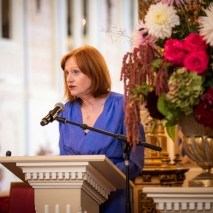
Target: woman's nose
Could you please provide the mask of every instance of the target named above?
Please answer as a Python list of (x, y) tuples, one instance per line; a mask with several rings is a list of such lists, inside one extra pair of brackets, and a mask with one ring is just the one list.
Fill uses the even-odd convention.
[(72, 82), (74, 80), (72, 75), (69, 73), (69, 75), (67, 75), (67, 80), (68, 82)]

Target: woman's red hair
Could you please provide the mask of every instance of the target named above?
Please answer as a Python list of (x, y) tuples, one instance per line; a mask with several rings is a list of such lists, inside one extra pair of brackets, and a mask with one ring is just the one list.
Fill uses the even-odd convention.
[[(87, 45), (85, 45), (70, 52), (64, 56), (63, 57), (61, 61), (61, 68), (64, 70), (66, 62), (70, 57), (74, 57), (76, 63), (81, 71), (82, 72), (90, 78), (92, 82), (90, 90), (90, 94), (95, 97), (99, 97), (109, 93), (111, 89), (111, 80), (110, 76), (109, 71), (104, 58), (100, 52), (95, 48), (91, 46)], [(65, 72), (64, 75), (65, 97), (71, 102), (74, 98), (69, 91), (67, 85)]]

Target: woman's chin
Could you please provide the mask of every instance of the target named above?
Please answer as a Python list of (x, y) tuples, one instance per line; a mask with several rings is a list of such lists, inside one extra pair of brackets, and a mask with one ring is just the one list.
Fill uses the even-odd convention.
[(78, 96), (80, 94), (76, 93), (78, 92), (70, 91), (70, 94), (73, 96)]

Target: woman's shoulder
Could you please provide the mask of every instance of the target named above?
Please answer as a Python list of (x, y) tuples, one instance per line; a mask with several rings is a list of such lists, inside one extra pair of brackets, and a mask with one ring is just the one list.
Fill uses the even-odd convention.
[(124, 98), (123, 94), (118, 93), (114, 92), (111, 92), (107, 100), (106, 99), (106, 103), (112, 106), (112, 105), (121, 108), (119, 107), (123, 107), (124, 99)]
[(124, 95), (120, 93), (115, 92), (111, 92), (109, 96), (110, 98), (115, 99), (119, 99), (123, 100)]
[(66, 108), (68, 108), (79, 105), (80, 104), (78, 100), (71, 100), (73, 101), (68, 101), (64, 104)]
[(79, 103), (76, 101), (67, 101), (66, 103), (65, 101), (64, 108), (65, 108), (64, 112), (67, 113), (65, 112), (70, 112), (70, 110), (73, 110), (77, 108), (78, 106), (79, 108)]
[(70, 112), (72, 112), (76, 110), (77, 108), (78, 110), (79, 103), (74, 101), (68, 101), (64, 103), (64, 111), (60, 113), (59, 114), (60, 118), (61, 117), (65, 116), (66, 117), (70, 115)]

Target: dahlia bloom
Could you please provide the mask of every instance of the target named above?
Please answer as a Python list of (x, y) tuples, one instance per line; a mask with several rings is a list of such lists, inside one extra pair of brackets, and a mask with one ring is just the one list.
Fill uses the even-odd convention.
[(149, 113), (151, 117), (156, 119), (161, 120), (165, 118), (165, 116), (161, 114), (157, 108), (158, 96), (156, 95), (154, 90), (150, 92), (147, 95), (146, 99), (146, 103), (145, 107), (147, 108)]
[(162, 39), (171, 37), (172, 32), (172, 28), (175, 26), (180, 24), (180, 20), (177, 14), (176, 15), (176, 10), (171, 6), (166, 5), (168, 4), (162, 4), (164, 3), (160, 2), (159, 3), (151, 5), (145, 17), (145, 23), (148, 29), (149, 34), (150, 34), (159, 38), (163, 38)]
[(196, 121), (201, 124), (202, 124), (206, 127), (208, 127), (213, 128), (213, 88), (211, 88), (204, 94), (203, 98), (195, 109), (194, 112), (194, 113), (196, 116)]
[(157, 40), (157, 38), (156, 37), (151, 35), (147, 35), (148, 30), (145, 24), (141, 21), (139, 21), (139, 22), (135, 27), (134, 32), (133, 30), (132, 46), (133, 50), (134, 48), (138, 48), (141, 44), (142, 45), (148, 44), (154, 47), (156, 46), (155, 43)]
[(199, 22), (200, 24), (199, 29), (200, 33), (204, 38), (206, 42), (212, 46), (213, 46), (213, 20), (212, 22), (213, 18), (213, 3), (211, 3), (209, 7), (205, 10), (206, 16), (203, 16), (199, 17)]

